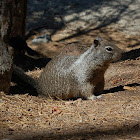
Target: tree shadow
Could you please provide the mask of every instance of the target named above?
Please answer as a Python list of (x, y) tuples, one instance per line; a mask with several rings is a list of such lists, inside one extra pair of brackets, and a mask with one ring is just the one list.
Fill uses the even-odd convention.
[(138, 49), (132, 50), (128, 52), (123, 53), (121, 60), (126, 60), (131, 59), (135, 60), (136, 58), (140, 57), (140, 48)]
[(18, 94), (19, 95), (28, 94), (32, 96), (38, 96), (38, 94), (35, 88), (28, 84), (18, 79), (16, 79), (15, 76), (13, 76), (14, 78), (12, 78), (12, 82), (16, 83), (16, 85), (10, 87), (10, 93), (7, 95), (13, 95)]
[[(121, 86), (114, 87), (108, 90), (104, 90), (103, 94), (112, 93), (118, 92), (121, 91), (125, 91), (124, 86), (120, 85)], [(138, 83), (134, 83), (130, 84), (126, 85), (126, 86), (133, 87), (140, 86), (140, 84)]]
[(15, 56), (14, 60), (14, 64), (19, 67), (23, 69), (25, 71), (31, 70), (29, 71), (36, 69), (34, 68), (39, 68), (40, 69), (46, 66), (46, 64), (52, 59), (50, 58), (38, 58), (36, 59), (23, 54), (18, 54), (20, 55)]
[[(93, 127), (93, 131), (92, 128), (89, 130), (82, 129), (82, 128), (77, 131), (79, 132), (70, 131), (69, 133), (68, 131), (64, 134), (60, 134), (56, 133), (54, 134), (52, 133), (51, 135), (46, 132), (45, 132), (41, 134), (32, 134), (30, 133), (29, 137), (28, 135), (21, 138), (19, 139), (22, 140), (32, 140), (49, 139), (58, 139), (56, 140), (62, 139), (66, 139), (64, 140), (71, 139), (79, 139), (79, 138), (84, 140), (89, 138), (90, 139), (91, 139), (107, 138), (108, 139), (111, 135), (111, 138), (117, 136), (121, 137), (122, 135), (124, 139), (124, 136), (128, 136), (135, 135), (135, 138), (137, 138), (136, 134), (137, 135), (138, 135), (140, 131), (140, 126), (139, 122), (133, 122), (132, 124), (128, 126), (127, 124), (123, 126), (121, 126), (117, 128), (104, 130), (104, 128), (99, 130), (94, 130), (94, 125)], [(73, 128), (69, 128), (70, 130)], [(73, 129), (74, 131), (74, 128)]]
[[(53, 31), (52, 35), (56, 33), (56, 32), (64, 27), (65, 27), (65, 23), (68, 24), (76, 21), (84, 23), (83, 25), (86, 25), (86, 28), (82, 29), (79, 25), (79, 29), (71, 38), (76, 36), (76, 34), (79, 34), (79, 30), (81, 32), (86, 30), (87, 31), (90, 27), (95, 26), (94, 30), (99, 29), (100, 29), (109, 25), (116, 23), (122, 18), (129, 15), (132, 19), (133, 20), (135, 20), (136, 16), (135, 18), (136, 12), (133, 10), (129, 9), (129, 5), (133, 4), (136, 1), (130, 1), (126, 2), (118, 1), (114, 2), (113, 0), (108, 1), (108, 0), (101, 1), (95, 0), (87, 0), (89, 1), (81, 0), (76, 0), (78, 1), (72, 0), (68, 1), (58, 0), (51, 0), (45, 1), (47, 0), (37, 1), (32, 0), (28, 1), (28, 12), (27, 31), (28, 31), (34, 28), (39, 29), (39, 27), (43, 28), (43, 24), (45, 29), (55, 29), (55, 31)], [(85, 12), (84, 15), (80, 13)], [(88, 18), (83, 18), (84, 16)], [(64, 38), (67, 39), (67, 38), (68, 37)]]
[(139, 45), (140, 45), (140, 41), (139, 43), (136, 39), (134, 40), (138, 42), (132, 45), (129, 45), (128, 48), (133, 48)]

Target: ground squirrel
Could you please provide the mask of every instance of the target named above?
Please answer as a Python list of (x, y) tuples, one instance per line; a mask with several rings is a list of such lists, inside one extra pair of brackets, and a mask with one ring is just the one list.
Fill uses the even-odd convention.
[[(114, 43), (108, 42), (102, 40), (101, 37), (96, 38), (93, 43), (89, 49), (88, 49), (80, 55), (67, 55), (66, 53), (62, 52), (48, 63), (38, 79), (36, 81), (30, 77), (25, 75), (23, 79), (27, 79), (25, 80), (29, 82), (28, 83), (33, 85), (37, 90), (39, 95), (41, 95), (47, 97), (54, 97), (62, 99), (68, 99), (80, 97), (87, 99), (94, 99), (96, 95), (100, 95), (103, 91), (104, 87), (104, 74), (110, 63), (119, 59), (121, 59), (120, 58), (122, 54), (122, 50), (117, 47)], [(18, 69), (14, 69), (15, 73), (19, 75), (20, 77), (21, 73)]]

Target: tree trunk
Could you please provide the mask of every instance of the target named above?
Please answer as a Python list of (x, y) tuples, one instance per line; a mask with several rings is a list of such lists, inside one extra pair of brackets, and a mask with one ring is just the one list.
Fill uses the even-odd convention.
[(24, 38), (25, 34), (25, 22), (26, 12), (27, 0), (1, 0), (0, 3), (0, 91), (9, 92), (11, 79), (12, 73), (12, 64), (13, 64), (11, 55), (8, 51), (8, 43), (10, 38), (14, 37), (19, 36)]

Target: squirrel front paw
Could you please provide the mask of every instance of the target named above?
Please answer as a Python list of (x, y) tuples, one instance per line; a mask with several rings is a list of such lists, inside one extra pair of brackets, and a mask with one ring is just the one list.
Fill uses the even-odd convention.
[(91, 100), (99, 99), (103, 97), (102, 95), (98, 95), (98, 96), (93, 95), (91, 96), (86, 99)]

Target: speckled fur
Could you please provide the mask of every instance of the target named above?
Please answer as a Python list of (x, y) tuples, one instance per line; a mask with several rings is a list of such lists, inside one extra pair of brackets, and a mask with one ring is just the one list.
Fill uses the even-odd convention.
[[(104, 88), (104, 74), (110, 63), (110, 62), (118, 60), (121, 57), (122, 51), (112, 43), (108, 42), (100, 41), (98, 46), (97, 47), (93, 44), (87, 51), (79, 56), (69, 56), (60, 54), (51, 61), (49, 62), (40, 76), (38, 80), (38, 93), (46, 97), (52, 96), (53, 97), (57, 97), (63, 99), (68, 99), (78, 97), (83, 97), (87, 99), (94, 99), (94, 95), (98, 95), (101, 94)], [(106, 47), (110, 47), (114, 50), (110, 52), (106, 51)]]

